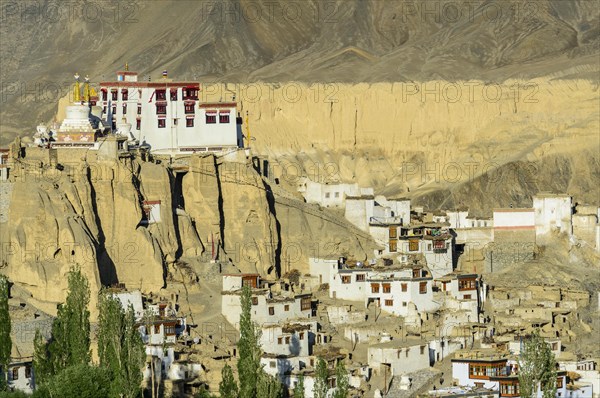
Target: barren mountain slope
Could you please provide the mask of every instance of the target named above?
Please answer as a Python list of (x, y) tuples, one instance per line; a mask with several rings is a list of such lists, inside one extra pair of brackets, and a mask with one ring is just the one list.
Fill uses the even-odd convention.
[(186, 1), (143, 1), (126, 3), (45, 0), (34, 3), (3, 3), (3, 22), (0, 27), (0, 72), (3, 104), (0, 123), (4, 144), (16, 134), (28, 134), (37, 123), (52, 118), (57, 100), (67, 91), (72, 72), (89, 74), (93, 82), (110, 77), (127, 62), (143, 75), (155, 75), (165, 69), (178, 78), (243, 82), (259, 80), (269, 81), (350, 82), (454, 80), (478, 79), (499, 83), (508, 78), (530, 78), (542, 76), (597, 78), (599, 15), (598, 4), (591, 0), (514, 2), (500, 1), (439, 1), (429, 2), (358, 0), (274, 2), (270, 0), (228, 0), (221, 2)]

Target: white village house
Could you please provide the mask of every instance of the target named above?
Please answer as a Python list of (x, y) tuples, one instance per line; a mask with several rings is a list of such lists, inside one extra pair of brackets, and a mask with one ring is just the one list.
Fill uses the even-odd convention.
[[(519, 382), (518, 376), (519, 368), (518, 358), (492, 350), (465, 350), (456, 353), (455, 358), (452, 359), (452, 376), (458, 386), (481, 387), (498, 391), (501, 397), (520, 397)], [(556, 398), (580, 398), (592, 396), (592, 385), (568, 385), (567, 371), (558, 370)], [(537, 396), (542, 397), (539, 390)]]
[(240, 298), (242, 286), (248, 284), (252, 289), (252, 305), (251, 314), (252, 318), (259, 326), (275, 324), (295, 320), (307, 320), (313, 316), (312, 301), (312, 295), (308, 294), (274, 295), (268, 287), (260, 288), (261, 281), (258, 274), (225, 274), (223, 278), (222, 305), (222, 313), (229, 323), (238, 328), (240, 316), (242, 311)]
[(326, 260), (310, 258), (309, 265), (311, 274), (318, 276), (320, 281), (329, 284), (329, 298), (363, 302), (367, 308), (372, 303), (383, 311), (398, 316), (407, 316), (411, 310), (426, 312), (434, 312), (438, 307), (432, 298), (432, 284), (433, 278), (423, 261), (404, 264), (376, 265), (363, 266), (359, 262), (351, 266), (342, 260)]

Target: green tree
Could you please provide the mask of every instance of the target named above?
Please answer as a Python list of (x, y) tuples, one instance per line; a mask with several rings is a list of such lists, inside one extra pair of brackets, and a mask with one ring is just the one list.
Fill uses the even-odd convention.
[(210, 392), (206, 389), (202, 388), (201, 390), (194, 395), (194, 398), (215, 398), (214, 395), (210, 394)]
[(256, 391), (258, 397), (271, 398), (283, 398), (283, 389), (281, 384), (279, 380), (268, 374), (261, 369), (258, 376)]
[(52, 365), (50, 357), (49, 359), (48, 343), (39, 330), (36, 330), (34, 340), (34, 344), (33, 367), (35, 376), (36, 384), (41, 385), (48, 381), (52, 374)]
[(18, 391), (19, 390), (12, 392), (4, 391), (0, 391), (0, 398), (32, 398), (31, 395), (24, 393), (26, 392)]
[(90, 344), (90, 325), (88, 308), (90, 297), (89, 283), (78, 266), (70, 270), (68, 274), (68, 292), (65, 304), (59, 306), (57, 316), (52, 325), (52, 338), (49, 345), (49, 351), (52, 361), (52, 374), (56, 374), (70, 366), (89, 363), (91, 359)]
[(236, 382), (234, 378), (232, 369), (227, 363), (223, 368), (221, 373), (222, 375), (222, 380), (219, 385), (219, 392), (221, 398), (238, 398), (238, 387)]
[(328, 384), (328, 379), (329, 373), (327, 363), (324, 359), (319, 357), (318, 360), (315, 372), (315, 380), (313, 389), (313, 393), (315, 398), (326, 398), (329, 387)]
[(111, 391), (111, 397), (130, 398), (139, 396), (141, 392), (140, 387), (142, 376), (141, 370), (145, 362), (145, 349), (139, 332), (136, 326), (134, 311), (131, 306), (125, 312), (119, 300), (109, 293), (101, 292), (99, 299), (98, 344), (98, 352), (101, 366), (110, 370), (112, 378)]
[(256, 388), (259, 375), (261, 371), (260, 359), (262, 354), (259, 343), (260, 333), (257, 329), (251, 318), (251, 290), (247, 285), (242, 288), (241, 301), (242, 312), (240, 316), (240, 338), (238, 342), (239, 358), (237, 365), (238, 370), (240, 398), (256, 398)]
[(0, 370), (0, 391), (6, 388), (7, 384), (6, 382), (12, 347), (11, 332), (11, 322), (8, 303), (9, 295), (9, 282), (7, 277), (3, 275), (0, 275)]
[(335, 369), (336, 379), (336, 388), (334, 392), (333, 398), (346, 398), (348, 394), (349, 390), (349, 380), (348, 373), (345, 367), (344, 362), (340, 360), (337, 364)]
[(305, 390), (304, 381), (304, 375), (300, 374), (298, 381), (294, 389), (293, 394), (293, 398), (305, 398), (305, 393), (304, 388)]
[(44, 386), (47, 390), (50, 397), (72, 398), (105, 398), (110, 396), (111, 374), (109, 370), (104, 368), (93, 366), (86, 364), (80, 364), (68, 367), (58, 373)]
[(556, 365), (556, 361), (550, 347), (539, 334), (539, 331), (536, 330), (529, 339), (525, 341), (521, 354), (519, 372), (519, 385), (521, 397), (526, 398), (536, 397), (539, 387), (542, 393), (542, 398), (554, 398), (556, 393), (556, 384), (557, 378)]

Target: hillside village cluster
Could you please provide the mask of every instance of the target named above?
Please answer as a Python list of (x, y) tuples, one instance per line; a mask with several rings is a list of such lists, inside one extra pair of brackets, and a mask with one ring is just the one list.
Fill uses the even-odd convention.
[[(308, 258), (307, 273), (289, 273), (276, 280), (265, 280), (257, 273), (220, 273), (220, 310), (227, 323), (208, 333), (198, 328), (181, 308), (179, 295), (151, 295), (119, 285), (110, 289), (125, 307), (133, 306), (147, 354), (144, 384), (161, 383), (172, 396), (190, 396), (202, 388), (217, 390), (219, 365), (236, 359), (236, 335), (241, 311), (240, 295), (243, 285), (252, 288), (252, 320), (260, 327), (264, 370), (279, 379), (286, 388), (292, 391), (303, 374), (306, 397), (313, 397), (316, 360), (323, 357), (331, 370), (330, 391), (336, 389), (334, 366), (344, 360), (353, 396), (382, 397), (428, 396), (433, 397), (519, 397), (519, 354), (527, 337), (538, 328), (557, 358), (557, 398), (598, 398), (600, 383), (597, 360), (568, 350), (577, 336), (578, 310), (590, 305), (592, 298), (587, 291), (541, 286), (516, 287), (492, 283), (486, 278), (515, 262), (535, 259), (536, 249), (560, 234), (573, 245), (586, 245), (600, 253), (600, 207), (575, 203), (569, 194), (537, 194), (531, 208), (495, 208), (488, 217), (474, 217), (467, 208), (430, 212), (405, 198), (387, 198), (357, 184), (323, 183), (302, 177), (296, 188), (306, 202), (343, 212), (348, 223), (370, 235), (379, 247), (365, 262), (340, 255)], [(39, 127), (32, 145), (63, 151), (78, 147), (98, 151), (98, 156), (118, 157), (135, 149), (157, 154), (197, 156), (212, 152), (248, 151), (236, 102), (199, 103), (198, 98), (199, 84), (163, 80), (142, 83), (127, 67), (114, 82), (102, 82), (99, 96), (85, 81), (81, 98), (78, 75), (74, 99), (59, 127)], [(29, 393), (35, 389), (35, 378), (30, 358), (14, 354), (9, 370), (9, 386)], [(5, 150), (0, 155), (0, 175), (3, 186), (9, 183), (12, 156)], [(150, 222), (162, 222), (152, 203), (147, 203)]]

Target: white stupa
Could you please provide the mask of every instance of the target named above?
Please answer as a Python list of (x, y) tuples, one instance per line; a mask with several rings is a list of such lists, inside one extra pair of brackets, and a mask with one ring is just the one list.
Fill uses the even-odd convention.
[(39, 124), (36, 129), (36, 133), (34, 133), (33, 138), (33, 145), (36, 146), (43, 146), (48, 143), (49, 137), (48, 130), (47, 126), (43, 125), (44, 124)]
[[(79, 75), (75, 74), (74, 98), (73, 103), (66, 108), (66, 117), (61, 124), (57, 132), (57, 141), (68, 142), (80, 142), (84, 143), (88, 142), (93, 143), (95, 130), (92, 125), (89, 118), (90, 112), (89, 104), (81, 101), (79, 81)], [(86, 86), (89, 80), (86, 76)]]
[(127, 122), (127, 120), (124, 116), (121, 120), (122, 121), (116, 125), (117, 129), (116, 134), (122, 136), (127, 137), (129, 141), (133, 141), (136, 139), (135, 138), (131, 132), (132, 126), (132, 124)]

